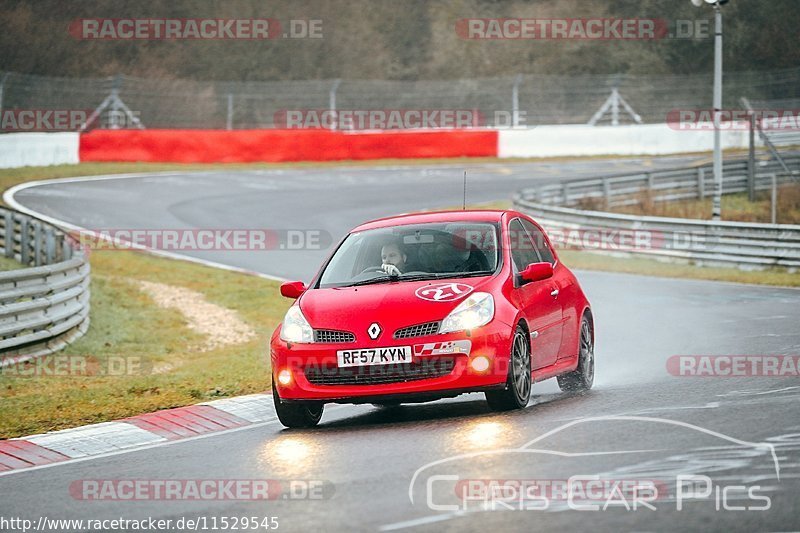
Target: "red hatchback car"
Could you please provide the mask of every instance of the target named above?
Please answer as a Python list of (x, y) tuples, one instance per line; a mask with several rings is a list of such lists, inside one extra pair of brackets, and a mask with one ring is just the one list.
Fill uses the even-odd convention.
[(541, 227), (523, 213), (508, 211), (456, 211), (416, 214), (381, 219), (358, 226), (345, 237), (307, 288), (302, 282), (283, 283), (281, 294), (297, 300), (271, 338), (272, 387), (278, 418), (287, 427), (309, 427), (319, 423), (325, 403), (370, 403), (382, 406), (433, 400), (482, 390), (492, 410), (510, 410), (527, 406), (533, 382), (556, 377), (562, 390), (589, 390), (594, 380), (594, 322), (589, 303), (573, 273), (561, 263)]

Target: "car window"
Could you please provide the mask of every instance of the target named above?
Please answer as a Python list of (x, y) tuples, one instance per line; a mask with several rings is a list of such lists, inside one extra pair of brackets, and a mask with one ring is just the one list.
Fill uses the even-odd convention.
[(555, 264), (554, 254), (552, 252), (544, 235), (540, 229), (529, 221), (524, 219), (520, 219), (523, 226), (527, 231), (535, 248), (543, 261)]
[(527, 232), (523, 227), (519, 219), (513, 219), (509, 225), (509, 235), (512, 260), (518, 272), (523, 270), (531, 263), (541, 262), (541, 259), (533, 245)]
[(363, 231), (349, 235), (335, 253), (322, 273), (318, 286), (322, 288), (348, 285), (358, 283), (387, 281), (389, 272), (384, 266), (390, 263), (397, 268), (397, 272), (391, 271), (392, 280), (415, 279), (427, 276), (433, 279), (494, 273), (499, 264), (499, 252), (497, 228), (495, 224), (465, 221), (458, 222), (414, 224)]

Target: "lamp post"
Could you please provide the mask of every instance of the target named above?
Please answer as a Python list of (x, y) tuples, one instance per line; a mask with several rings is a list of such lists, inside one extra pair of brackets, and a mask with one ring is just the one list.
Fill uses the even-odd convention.
[(712, 207), (712, 220), (717, 221), (721, 219), (721, 205), (723, 170), (722, 165), (721, 130), (722, 84), (722, 23), (721, 6), (729, 0), (690, 0), (694, 5), (699, 7), (705, 3), (713, 6), (715, 17), (714, 62), (713, 105), (714, 143), (713, 166), (714, 188)]

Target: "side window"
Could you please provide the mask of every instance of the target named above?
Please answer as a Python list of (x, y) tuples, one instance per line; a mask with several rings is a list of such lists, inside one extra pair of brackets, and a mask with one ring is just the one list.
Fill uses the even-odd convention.
[(555, 264), (554, 256), (549, 247), (547, 240), (539, 228), (527, 220), (521, 219), (522, 224), (530, 236), (534, 246), (544, 262), (548, 262), (552, 264)]
[(528, 234), (521, 224), (519, 219), (513, 219), (509, 225), (509, 232), (512, 260), (518, 272), (522, 271), (531, 263), (541, 262), (541, 260), (528, 236)]

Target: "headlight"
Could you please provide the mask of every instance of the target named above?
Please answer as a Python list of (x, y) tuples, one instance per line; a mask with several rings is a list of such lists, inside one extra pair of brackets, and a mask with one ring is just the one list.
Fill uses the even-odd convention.
[(314, 337), (313, 330), (304, 316), (298, 304), (294, 305), (287, 310), (282, 325), (280, 335), (281, 339), (286, 342), (301, 343), (312, 343)]
[(443, 321), (438, 332), (443, 333), (474, 329), (484, 325), (492, 320), (494, 313), (494, 303), (492, 294), (479, 292), (471, 295), (458, 305)]

